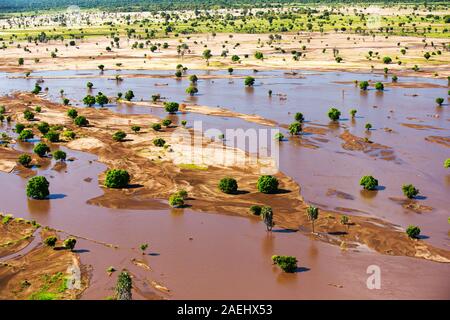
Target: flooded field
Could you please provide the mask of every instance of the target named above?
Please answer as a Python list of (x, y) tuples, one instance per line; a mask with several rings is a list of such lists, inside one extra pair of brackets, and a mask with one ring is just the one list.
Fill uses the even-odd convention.
[[(8, 94), (14, 91), (31, 91), (37, 79), (43, 78), (41, 86), (50, 88), (45, 97), (55, 102), (61, 102), (60, 89), (73, 105), (83, 107), (81, 100), (88, 92), (85, 82), (90, 81), (95, 85), (90, 94), (101, 92), (111, 97), (131, 89), (135, 95), (135, 104), (112, 103), (105, 106), (115, 112), (125, 114), (151, 114), (162, 118), (167, 115), (162, 108), (136, 105), (157, 93), (169, 101), (213, 107), (221, 107), (244, 114), (255, 114), (275, 122), (287, 138), (280, 143), (280, 171), (291, 177), (300, 185), (303, 198), (321, 208), (352, 215), (373, 216), (391, 222), (403, 229), (411, 224), (420, 226), (425, 241), (445, 250), (449, 250), (449, 209), (450, 175), (442, 164), (449, 156), (450, 125), (447, 99), (442, 107), (436, 107), (436, 97), (447, 97), (447, 81), (417, 78), (402, 78), (394, 86), (388, 77), (372, 74), (299, 72), (293, 76), (280, 71), (262, 72), (236, 71), (231, 78), (224, 72), (188, 71), (199, 76), (198, 95), (190, 97), (184, 92), (190, 81), (173, 79), (172, 72), (120, 71), (124, 81), (114, 81), (115, 72), (81, 71), (34, 72), (31, 79), (25, 79), (20, 74), (0, 73), (0, 95)], [(328, 298), (332, 299), (391, 298), (449, 298), (450, 288), (447, 281), (450, 265), (411, 258), (382, 255), (363, 247), (347, 250), (318, 241), (298, 232), (277, 228), (271, 234), (266, 232), (260, 219), (234, 217), (197, 212), (193, 209), (170, 209), (165, 200), (156, 199), (144, 210), (129, 210), (108, 208), (87, 204), (88, 200), (103, 195), (97, 176), (107, 169), (94, 155), (61, 147), (76, 160), (55, 166), (54, 160), (47, 166), (32, 169), (51, 180), (50, 200), (28, 200), (24, 191), (27, 180), (18, 174), (0, 172), (0, 184), (4, 192), (0, 193), (0, 211), (35, 221), (83, 238), (78, 245), (81, 262), (92, 266), (91, 284), (82, 297), (102, 299), (111, 294), (115, 279), (106, 273), (108, 266), (127, 267), (138, 279), (138, 298), (192, 298), (275, 299)], [(176, 123), (187, 119), (188, 125), (201, 120), (203, 129), (230, 129), (272, 128), (240, 119), (187, 112), (170, 116)], [(274, 254), (295, 255), (299, 261), (299, 270), (294, 274), (283, 274), (271, 264), (270, 257)], [(421, 197), (415, 200), (427, 210), (413, 210), (403, 207), (401, 185), (412, 182), (420, 191)], [(383, 278), (381, 290), (368, 290), (366, 268), (371, 265), (380, 266)], [(291, 123), (296, 112), (302, 112), (305, 118), (305, 132), (302, 137), (290, 137), (285, 127)], [(380, 181), (379, 191), (363, 192), (359, 184), (360, 176), (371, 174)], [(362, 92), (354, 82), (366, 80), (386, 82), (385, 92), (370, 90)], [(380, 147), (357, 149), (348, 138), (348, 133), (357, 137), (366, 137)], [(327, 111), (332, 106), (341, 110), (342, 115), (338, 125), (329, 122)], [(254, 88), (244, 88), (242, 76), (250, 74), (257, 79)], [(14, 150), (31, 151), (34, 143), (15, 143)], [(149, 254), (142, 255), (138, 247), (142, 243), (149, 243)], [(1, 130), (12, 135), (11, 126), (3, 122)], [(168, 288), (171, 292), (156, 289), (153, 280)], [(355, 119), (351, 119), (349, 113), (352, 108), (358, 111)], [(373, 127), (369, 132), (364, 127), (369, 121)], [(105, 244), (119, 246), (115, 250)]]

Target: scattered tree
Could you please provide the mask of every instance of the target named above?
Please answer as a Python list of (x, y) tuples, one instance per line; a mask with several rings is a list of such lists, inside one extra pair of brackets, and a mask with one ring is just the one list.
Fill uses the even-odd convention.
[(223, 192), (227, 194), (234, 194), (236, 193), (238, 189), (238, 185), (236, 180), (234, 178), (228, 177), (226, 177), (221, 179), (218, 185), (219, 189)]
[(258, 191), (263, 193), (270, 194), (276, 193), (278, 190), (279, 183), (276, 177), (269, 175), (263, 175), (258, 178), (257, 185), (257, 187)]
[(106, 176), (105, 182), (105, 186), (109, 188), (123, 188), (127, 187), (130, 181), (130, 177), (129, 173), (125, 170), (119, 169), (112, 169), (107, 171)]
[(406, 184), (408, 185), (403, 185), (402, 188), (403, 193), (407, 198), (411, 199), (415, 197), (419, 194), (419, 190), (412, 185), (413, 184)]
[(360, 185), (363, 186), (364, 189), (369, 190), (374, 190), (377, 188), (378, 184), (378, 180), (376, 179), (372, 176), (363, 176), (360, 180)]
[(308, 219), (311, 221), (312, 225), (312, 233), (315, 233), (314, 228), (314, 223), (316, 219), (317, 221), (319, 214), (319, 210), (318, 208), (311, 205), (307, 208), (307, 210), (306, 211)]
[(30, 179), (27, 184), (26, 191), (27, 197), (34, 199), (38, 199), (41, 200), (46, 198), (49, 194), (49, 183), (45, 177), (41, 176), (35, 176)]
[(297, 268), (297, 264), (298, 262), (295, 256), (283, 256), (275, 255), (271, 257), (274, 264), (279, 266), (284, 272), (288, 273), (292, 273), (296, 272)]

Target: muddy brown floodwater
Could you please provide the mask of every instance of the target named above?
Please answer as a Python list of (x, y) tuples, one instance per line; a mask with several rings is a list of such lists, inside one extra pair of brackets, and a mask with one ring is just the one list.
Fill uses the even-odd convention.
[[(107, 168), (92, 155), (61, 147), (76, 161), (68, 162), (65, 169), (53, 170), (54, 163), (36, 170), (51, 181), (51, 200), (38, 201), (26, 199), (25, 191), (26, 179), (17, 174), (0, 172), (0, 185), (4, 191), (0, 193), (0, 211), (14, 214), (93, 241), (80, 238), (77, 246), (82, 263), (92, 265), (91, 282), (82, 299), (101, 299), (112, 294), (116, 273), (109, 276), (105, 270), (110, 266), (129, 269), (136, 278), (137, 290), (134, 297), (143, 299), (172, 298), (294, 299), (305, 298), (355, 299), (364, 298), (450, 298), (450, 286), (448, 279), (450, 264), (377, 254), (364, 247), (346, 250), (312, 239), (302, 234), (276, 228), (272, 234), (267, 234), (259, 219), (234, 217), (201, 213), (186, 209), (182, 211), (170, 209), (165, 202), (151, 202), (145, 210), (111, 209), (87, 204), (88, 200), (104, 194), (98, 183), (98, 175)], [(170, 100), (210, 106), (221, 106), (236, 112), (256, 115), (288, 125), (297, 111), (304, 112), (307, 127), (318, 128), (303, 136), (317, 147), (305, 148), (292, 137), (280, 145), (280, 169), (300, 183), (305, 200), (325, 208), (350, 214), (379, 217), (404, 227), (410, 224), (419, 225), (428, 242), (448, 250), (449, 244), (448, 224), (450, 180), (442, 162), (450, 156), (448, 146), (434, 141), (444, 141), (450, 135), (447, 106), (438, 109), (433, 102), (437, 96), (446, 96), (446, 89), (429, 85), (425, 88), (388, 87), (382, 95), (372, 91), (362, 94), (351, 84), (331, 82), (383, 78), (382, 76), (339, 73), (307, 74), (301, 79), (285, 79), (281, 72), (261, 72), (265, 77), (252, 89), (247, 91), (237, 79), (199, 80), (199, 97), (187, 98), (184, 92), (187, 82), (167, 79), (168, 86), (154, 87), (163, 79), (129, 78), (118, 84), (106, 79), (70, 79), (70, 73), (63, 73), (68, 79), (46, 80), (44, 86), (50, 87), (49, 98), (59, 101), (59, 89), (63, 88), (75, 105), (85, 94), (85, 81), (94, 81), (95, 90), (110, 95), (133, 88), (137, 100), (148, 99), (152, 93), (160, 92)], [(268, 128), (241, 120), (190, 113), (176, 116), (180, 120), (202, 120), (204, 128)], [(401, 188), (402, 183), (414, 183), (424, 196), (416, 202), (433, 209), (420, 213), (406, 208), (390, 198), (402, 197)], [(283, 274), (271, 264), (270, 257), (274, 254), (295, 255), (299, 261), (299, 270), (294, 274)], [(389, 148), (389, 152), (348, 147), (341, 136), (346, 128), (355, 137), (362, 137)], [(0, 79), (2, 90), (29, 90), (35, 81), (23, 79), (9, 79), (5, 73)], [(367, 269), (371, 264), (381, 267), (382, 285), (380, 290), (369, 290), (366, 285)], [(361, 192), (358, 182), (363, 174), (371, 174), (378, 178), (382, 187), (376, 192)], [(164, 113), (158, 108), (136, 106), (110, 105), (114, 111), (126, 113), (149, 113), (160, 116)], [(329, 124), (325, 113), (331, 105), (342, 110), (342, 119), (339, 126)], [(276, 94), (270, 100), (266, 95), (269, 88), (276, 93), (287, 94), (287, 100), (280, 100)], [(149, 243), (148, 253), (143, 256), (138, 248), (141, 243)], [(359, 109), (355, 120), (348, 119), (348, 109)], [(22, 143), (14, 148), (31, 151), (32, 144)], [(367, 133), (363, 125), (370, 121), (375, 129)], [(420, 79), (427, 82), (443, 85), (442, 81)], [(119, 246), (115, 250), (105, 244)], [(170, 289), (168, 294), (162, 287)]]

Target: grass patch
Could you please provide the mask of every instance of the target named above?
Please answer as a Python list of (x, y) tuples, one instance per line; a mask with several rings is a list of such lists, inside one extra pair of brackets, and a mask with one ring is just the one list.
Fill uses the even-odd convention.
[(178, 165), (181, 169), (190, 170), (202, 170), (204, 171), (208, 169), (208, 166), (204, 166), (193, 164), (180, 164)]

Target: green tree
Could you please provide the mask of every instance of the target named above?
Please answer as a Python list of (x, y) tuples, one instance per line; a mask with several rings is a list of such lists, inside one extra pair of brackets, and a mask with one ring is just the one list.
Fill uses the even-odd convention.
[(20, 123), (16, 123), (14, 131), (18, 134), (19, 134), (25, 129), (25, 125), (24, 125)]
[(198, 88), (192, 85), (187, 88), (186, 89), (186, 93), (190, 95), (190, 96), (194, 96), (197, 92), (198, 94)]
[(377, 188), (378, 184), (378, 180), (376, 179), (372, 176), (363, 176), (360, 180), (360, 185), (363, 186), (364, 189), (369, 190), (374, 190)]
[(34, 199), (38, 199), (41, 200), (46, 198), (49, 194), (49, 183), (45, 177), (41, 176), (35, 176), (30, 179), (27, 184), (26, 191), (27, 197)]
[(375, 85), (375, 89), (378, 91), (382, 91), (384, 90), (384, 86), (383, 83), (379, 82), (378, 81)]
[(170, 194), (169, 201), (169, 205), (175, 208), (179, 208), (184, 206), (184, 201), (183, 197), (178, 194), (179, 193), (175, 193), (171, 195)]
[(37, 126), (37, 128), (41, 133), (45, 135), (49, 130), (50, 129), (50, 125), (46, 122), (40, 122)]
[(411, 225), (407, 227), (406, 232), (407, 236), (413, 239), (418, 237), (420, 235), (421, 231), (419, 227)]
[(93, 83), (91, 82), (87, 82), (86, 87), (87, 85), (87, 88), (91, 90), (93, 87)]
[(124, 100), (130, 101), (135, 97), (133, 92), (132, 90), (128, 90), (125, 94), (124, 98), (126, 99)]
[(254, 57), (259, 60), (263, 60), (264, 58), (264, 56), (262, 52), (258, 51), (256, 53), (255, 51)]
[(255, 78), (251, 77), (252, 76), (247, 76), (244, 80), (245, 87), (246, 86), (250, 87), (254, 85), (255, 81)]
[(50, 247), (55, 247), (57, 240), (56, 236), (50, 236), (48, 237), (43, 241), (45, 245), (49, 246)]
[(437, 97), (435, 101), (439, 106), (443, 106), (442, 105), (444, 101), (444, 99), (440, 97), (438, 99)]
[(81, 116), (77, 116), (74, 120), (74, 122), (77, 126), (82, 127), (89, 125), (89, 121), (85, 118), (87, 117)]
[(29, 110), (25, 110), (23, 114), (24, 115), (24, 119), (28, 121), (30, 121), (34, 120), (34, 113)]
[(176, 102), (165, 102), (164, 105), (165, 111), (171, 114), (173, 114), (177, 112), (179, 108), (179, 104)]
[(169, 119), (166, 119), (162, 120), (162, 125), (166, 127), (169, 127), (172, 123), (173, 122)]
[(166, 141), (162, 138), (156, 138), (153, 140), (153, 144), (158, 147), (163, 147), (166, 143)]
[(31, 139), (35, 136), (34, 135), (32, 131), (27, 129), (28, 130), (22, 130), (19, 135), (18, 139), (21, 141), (25, 141), (29, 139)]
[(196, 75), (192, 75), (189, 77), (189, 81), (193, 84), (196, 84), (198, 81), (198, 77)]
[(293, 122), (295, 123), (291, 123), (289, 127), (289, 131), (291, 135), (295, 135), (299, 134), (302, 130), (302, 127), (300, 122)]
[(124, 140), (127, 135), (124, 131), (120, 130), (116, 132), (112, 135), (113, 140), (120, 142)]
[(161, 124), (157, 123), (153, 123), (155, 124), (152, 124), (152, 129), (156, 131), (162, 130), (161, 129)]
[(54, 130), (51, 130), (46, 133), (48, 134), (45, 134), (45, 138), (49, 141), (54, 143), (59, 141), (59, 132), (58, 132)]
[(415, 197), (419, 194), (419, 190), (412, 185), (413, 184), (406, 184), (408, 185), (403, 185), (402, 188), (403, 193), (407, 198), (411, 199)]
[(133, 125), (132, 127), (131, 125), (131, 129), (134, 133), (138, 133), (141, 129), (141, 127), (137, 125)]
[(116, 294), (116, 299), (119, 300), (132, 300), (132, 279), (128, 272), (127, 271), (123, 271), (119, 274), (115, 290)]
[(100, 105), (102, 107), (109, 102), (109, 100), (107, 96), (100, 92), (99, 92), (95, 99), (96, 99), (96, 103)]
[(63, 246), (64, 248), (72, 251), (74, 248), (76, 244), (77, 240), (74, 238), (70, 237), (66, 239), (65, 239), (63, 243)]
[(229, 177), (225, 177), (220, 180), (218, 186), (221, 191), (227, 194), (234, 194), (236, 193), (238, 189), (238, 185), (236, 180), (233, 178)]
[(363, 90), (367, 90), (369, 86), (369, 82), (367, 81), (361, 81), (359, 84), (360, 89)]
[(333, 107), (331, 108), (330, 108), (328, 112), (328, 116), (332, 121), (336, 121), (339, 120), (341, 113), (339, 110)]
[(252, 205), (249, 210), (253, 215), (260, 216), (262, 208), (261, 206), (257, 205)]
[(119, 169), (111, 169), (107, 171), (105, 181), (105, 186), (109, 188), (123, 188), (127, 187), (130, 181), (130, 177), (129, 173), (125, 170)]
[(19, 163), (25, 167), (28, 167), (30, 164), (32, 160), (31, 156), (30, 156), (27, 154), (21, 154), (18, 158), (18, 163)]
[(67, 114), (70, 118), (75, 119), (78, 115), (78, 113), (76, 109), (72, 108), (68, 110), (67, 113)]
[(263, 193), (270, 194), (276, 193), (278, 190), (279, 183), (276, 177), (269, 175), (263, 175), (258, 178), (257, 185), (257, 187), (258, 191)]
[(33, 152), (37, 154), (37, 155), (41, 157), (45, 156), (49, 151), (50, 153), (50, 148), (44, 143), (40, 142), (42, 143), (39, 143), (34, 147)]
[(314, 224), (316, 219), (317, 221), (319, 214), (319, 210), (318, 208), (311, 205), (307, 208), (306, 212), (308, 219), (311, 221), (312, 225), (312, 233), (315, 233), (314, 228)]
[(279, 266), (284, 272), (288, 273), (292, 273), (296, 272), (297, 268), (297, 264), (298, 262), (295, 256), (285, 256), (273, 255), (271, 259), (274, 264)]
[(365, 125), (365, 129), (369, 131), (372, 127), (373, 126), (369, 123), (366, 123)]
[(204, 50), (202, 55), (205, 60), (206, 60), (207, 64), (208, 65), (209, 65), (209, 61), (212, 56), (211, 50), (207, 49), (205, 50)]
[(383, 58), (383, 63), (386, 64), (390, 64), (392, 62), (392, 58), (388, 57), (390, 56), (386, 56), (384, 57)]
[(57, 161), (65, 161), (67, 156), (66, 152), (65, 152), (61, 150), (57, 150), (55, 151), (54, 151), (52, 155), (53, 155), (53, 158)]
[(350, 112), (349, 112), (352, 118), (355, 118), (355, 116), (357, 112), (357, 110), (355, 109), (351, 109)]
[(89, 107), (93, 106), (96, 102), (96, 101), (95, 97), (91, 95), (88, 95), (83, 98), (83, 102), (85, 105)]
[(444, 163), (444, 168), (450, 168), (450, 158), (449, 158), (445, 160)]
[(301, 123), (304, 122), (304, 117), (302, 113), (301, 112), (297, 112), (294, 117), (294, 118), (296, 121)]

